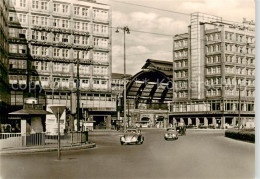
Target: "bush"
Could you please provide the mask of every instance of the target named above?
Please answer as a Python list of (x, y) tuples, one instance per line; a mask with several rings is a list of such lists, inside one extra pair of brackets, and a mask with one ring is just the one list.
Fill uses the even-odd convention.
[(225, 136), (231, 138), (240, 140), (244, 141), (253, 142), (254, 144), (255, 140), (255, 130), (251, 129), (248, 129), (244, 130), (226, 130), (225, 132)]

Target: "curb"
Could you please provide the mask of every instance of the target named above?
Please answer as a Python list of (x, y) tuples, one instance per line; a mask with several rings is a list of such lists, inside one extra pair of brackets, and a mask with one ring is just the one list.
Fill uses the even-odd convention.
[[(30, 148), (19, 149), (15, 150), (17, 149), (6, 150), (2, 151), (0, 149), (0, 155), (17, 154), (24, 154), (40, 152), (50, 152), (59, 150), (56, 148), (58, 147), (51, 147), (47, 148)], [(79, 146), (67, 146), (61, 147), (61, 151), (69, 151), (74, 150), (89, 149), (97, 147), (95, 143), (90, 143), (92, 144), (87, 144)]]

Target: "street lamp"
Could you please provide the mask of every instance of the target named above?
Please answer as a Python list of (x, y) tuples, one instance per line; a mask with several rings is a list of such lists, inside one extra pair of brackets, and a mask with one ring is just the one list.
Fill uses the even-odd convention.
[(128, 35), (129, 33), (130, 35), (130, 28), (129, 30), (128, 26), (124, 26), (126, 27), (118, 27), (115, 32), (118, 33), (119, 33), (119, 29), (122, 30), (123, 30), (124, 34), (124, 131), (126, 131), (126, 56), (125, 49), (126, 51), (125, 37), (126, 31)]

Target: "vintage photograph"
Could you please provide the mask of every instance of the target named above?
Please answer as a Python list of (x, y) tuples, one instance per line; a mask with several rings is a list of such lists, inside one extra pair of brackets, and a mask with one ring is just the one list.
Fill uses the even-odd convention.
[(256, 51), (255, 0), (0, 0), (0, 179), (84, 179), (223, 179), (255, 179), (255, 95)]

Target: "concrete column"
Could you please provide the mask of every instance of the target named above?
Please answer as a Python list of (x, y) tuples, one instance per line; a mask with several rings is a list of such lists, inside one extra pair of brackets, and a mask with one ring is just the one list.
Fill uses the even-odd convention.
[(196, 118), (196, 126), (198, 127), (200, 123), (200, 122), (199, 118)]
[(111, 129), (111, 115), (109, 115), (105, 117), (106, 119), (106, 129)]
[(212, 117), (212, 123), (216, 128), (216, 118), (214, 117)]
[(26, 125), (27, 121), (23, 119), (21, 121), (21, 130), (22, 142), (22, 146), (26, 146), (26, 134), (27, 128), (26, 130), (27, 123)]
[(204, 126), (208, 126), (208, 120), (205, 116), (204, 119)]
[(192, 124), (192, 119), (190, 118), (188, 118), (188, 125), (191, 124)]
[(221, 128), (223, 129), (225, 125), (225, 117), (221, 117)]
[(183, 123), (184, 123), (184, 119), (182, 118), (180, 118), (180, 122)]
[(232, 121), (232, 125), (235, 126), (236, 124), (236, 117), (233, 117)]

